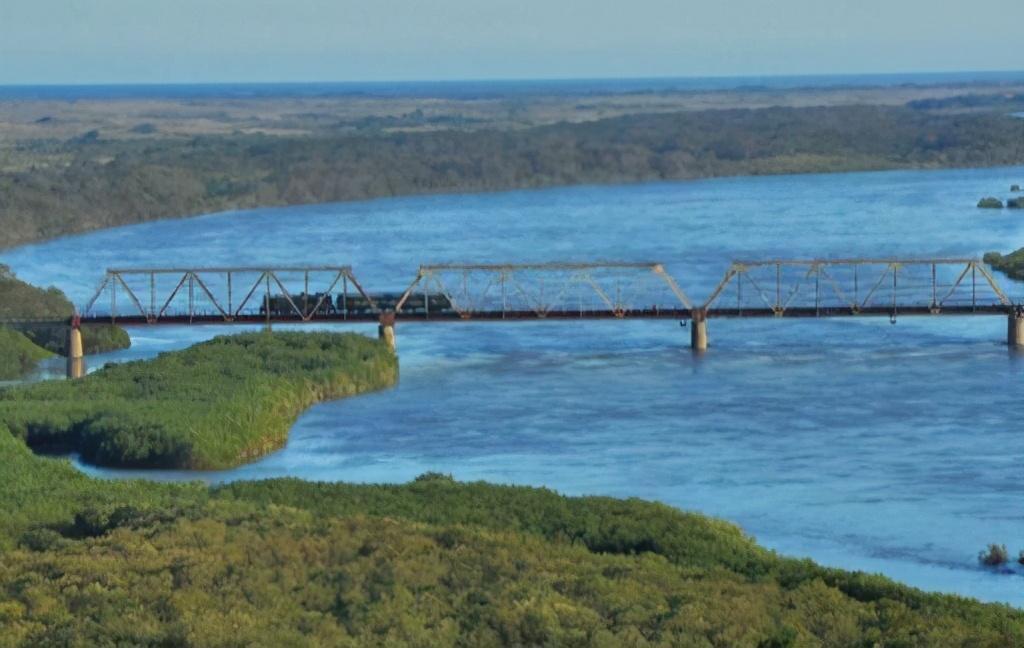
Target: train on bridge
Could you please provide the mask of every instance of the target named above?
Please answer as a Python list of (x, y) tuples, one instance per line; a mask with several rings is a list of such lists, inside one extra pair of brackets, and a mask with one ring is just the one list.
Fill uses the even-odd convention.
[[(342, 317), (346, 316), (356, 319), (372, 318), (384, 312), (396, 312), (404, 293), (360, 294), (339, 293), (301, 293), (297, 295), (290, 295), (283, 293), (272, 293), (265, 296), (259, 307), (259, 316), (264, 318), (268, 315), (276, 319), (292, 317)], [(456, 311), (449, 297), (443, 293), (409, 294), (401, 306), (402, 313), (414, 315), (455, 315)]]

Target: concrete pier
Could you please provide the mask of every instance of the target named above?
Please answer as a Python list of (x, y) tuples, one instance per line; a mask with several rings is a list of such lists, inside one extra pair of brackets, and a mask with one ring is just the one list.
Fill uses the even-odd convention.
[(1010, 348), (1024, 349), (1024, 313), (1016, 311), (1008, 315), (1007, 343)]
[(705, 312), (701, 311), (694, 311), (691, 322), (691, 349), (695, 351), (705, 351), (708, 345), (707, 322), (707, 316)]
[(382, 313), (380, 316), (378, 330), (378, 338), (386, 343), (392, 352), (396, 351), (395, 320), (395, 313)]
[(85, 366), (82, 336), (78, 320), (75, 317), (69, 330), (67, 348), (67, 377), (70, 379), (78, 379), (85, 375)]

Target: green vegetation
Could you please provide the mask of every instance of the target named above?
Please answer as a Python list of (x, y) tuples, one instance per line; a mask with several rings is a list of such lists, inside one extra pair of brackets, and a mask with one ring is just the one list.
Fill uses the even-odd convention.
[(979, 562), (984, 565), (993, 567), (1005, 565), (1009, 560), (1009, 553), (1005, 545), (994, 544), (990, 544), (987, 549), (979, 554)]
[(993, 209), (1002, 209), (1004, 206), (1003, 202), (999, 199), (994, 197), (987, 197), (981, 199), (978, 203), (977, 208)]
[(560, 123), (519, 128), (437, 129), (410, 133), (383, 129), (352, 130), (324, 128), (310, 136), (245, 134), (180, 137), (149, 136), (132, 139), (105, 139), (102, 133), (62, 140), (42, 139), (18, 142), (18, 164), (0, 172), (0, 248), (105, 227), (228, 209), (338, 201), (413, 194), (482, 191), (589, 183), (613, 183), (697, 178), (732, 175), (854, 171), (872, 169), (974, 167), (1024, 163), (1024, 121), (999, 112), (937, 113), (905, 107), (855, 105), (830, 107), (738, 109), (628, 115), (580, 123)]
[(0, 327), (0, 380), (12, 380), (18, 378), (35, 368), (40, 360), (50, 357), (51, 353), (35, 344), (21, 333), (8, 328)]
[[(324, 397), (394, 379), (394, 358), (379, 342), (351, 335), (258, 334), (218, 339), (138, 365), (103, 370), (98, 378), (63, 384), (53, 393), (35, 388), (10, 390), (0, 404), (0, 613), (0, 647), (75, 645), (310, 646), (478, 646), (482, 645), (653, 646), (802, 646), (806, 645), (1003, 646), (1024, 642), (1024, 611), (918, 591), (882, 577), (824, 568), (809, 561), (783, 558), (760, 547), (733, 525), (655, 503), (597, 497), (566, 498), (544, 489), (456, 483), (449, 477), (430, 473), (404, 486), (311, 483), (289, 479), (221, 486), (95, 480), (77, 471), (67, 461), (36, 456), (21, 439), (28, 418), (41, 415), (31, 404), (46, 396), (55, 412), (70, 412), (73, 396), (85, 407), (102, 398), (106, 407), (125, 408), (120, 433), (107, 439), (117, 445), (144, 438), (126, 424), (148, 408), (133, 409), (125, 400), (151, 401), (164, 389), (174, 390), (166, 402), (154, 401), (151, 412), (176, 419), (188, 404), (225, 425), (239, 413), (229, 405), (241, 392), (235, 380), (251, 375), (251, 412), (264, 412), (286, 394), (289, 410), (315, 399), (271, 386), (292, 385)], [(187, 367), (194, 377), (185, 387), (160, 379), (162, 372), (181, 380)], [(209, 439), (196, 427), (191, 448), (207, 451)], [(225, 392), (218, 410), (200, 390)], [(182, 427), (167, 426), (168, 439)]]
[[(66, 355), (67, 335), (67, 326), (75, 307), (60, 290), (54, 287), (43, 290), (18, 279), (8, 266), (0, 265), (0, 321), (10, 322), (12, 327), (18, 330), (35, 344), (55, 354)], [(87, 355), (128, 348), (130, 344), (130, 338), (125, 330), (113, 325), (87, 325), (82, 328), (84, 350)]]
[(880, 577), (822, 568), (810, 562), (783, 558), (761, 548), (732, 525), (643, 501), (563, 497), (546, 490), (457, 483), (435, 474), (398, 486), (331, 485), (279, 480), (209, 489), (203, 486), (93, 480), (79, 473), (64, 461), (39, 458), (0, 427), (0, 605), (0, 646), (101, 645), (289, 646), (477, 646), (486, 645), (649, 646), (1009, 646), (1024, 642), (1024, 612), (950, 596), (926, 594)]
[(397, 359), (383, 344), (360, 335), (279, 333), (219, 337), (183, 351), (161, 354), (156, 359), (109, 366), (80, 380), (48, 382), (0, 392), (0, 416), (15, 435), (33, 446), (67, 448), (80, 452), (89, 461), (103, 465), (203, 469), (231, 467), (281, 447), (294, 420), (311, 404), (393, 385), (397, 378)]
[(988, 252), (983, 257), (983, 261), (991, 266), (995, 269), (1004, 273), (1011, 278), (1020, 280), (1024, 280), (1024, 247), (1016, 251), (1006, 255), (1001, 254), (997, 252)]

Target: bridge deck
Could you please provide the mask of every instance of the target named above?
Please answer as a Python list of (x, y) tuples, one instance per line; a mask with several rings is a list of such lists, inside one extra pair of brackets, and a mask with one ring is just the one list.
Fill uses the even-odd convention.
[[(948, 306), (935, 310), (929, 306), (864, 307), (856, 311), (848, 307), (793, 307), (780, 312), (767, 308), (714, 308), (706, 310), (707, 319), (730, 318), (782, 318), (801, 319), (816, 318), (934, 316), (1006, 315), (1014, 311), (1012, 307), (1001, 305)], [(429, 313), (401, 312), (394, 315), (397, 323), (495, 322), (553, 320), (614, 320), (618, 319), (693, 320), (695, 309), (659, 309), (630, 310), (617, 313), (606, 310), (554, 310), (541, 314), (533, 310), (485, 311), (462, 314), (455, 312), (433, 312)], [(148, 318), (138, 314), (118, 314), (116, 318), (100, 315), (82, 316), (82, 323), (108, 323), (115, 321), (121, 325), (167, 325), (266, 324), (268, 316), (257, 314), (241, 314), (229, 319), (218, 313), (197, 313), (192, 315), (184, 314), (167, 314), (158, 318)], [(379, 312), (317, 313), (306, 319), (296, 314), (272, 314), (268, 320), (273, 323), (377, 323), (381, 317)]]

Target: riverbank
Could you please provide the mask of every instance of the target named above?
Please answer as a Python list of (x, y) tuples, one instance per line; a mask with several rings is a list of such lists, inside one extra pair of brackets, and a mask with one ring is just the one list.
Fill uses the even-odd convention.
[(984, 255), (984, 262), (990, 264), (994, 269), (1003, 273), (1010, 278), (1020, 281), (1024, 279), (1024, 248), (1021, 248), (1007, 254), (1002, 254), (998, 252), (989, 252)]
[(858, 105), (708, 110), (648, 114), (640, 112), (595, 120), (472, 130), (448, 127), (409, 131), (398, 128), (323, 128), (310, 135), (250, 133), (166, 137), (150, 134), (136, 139), (107, 137), (97, 130), (66, 140), (24, 140), (0, 173), (0, 248), (121, 225), (228, 210), (426, 194), (491, 192), (500, 190), (590, 184), (614, 184), (730, 176), (841, 172), (867, 170), (987, 167), (1024, 163), (1019, 143), (1024, 136), (1024, 121), (1008, 116), (1006, 106), (953, 113), (943, 103), (936, 107)]
[(18, 437), (34, 447), (79, 453), (87, 460), (103, 466), (208, 469), (234, 467), (282, 447), (296, 418), (312, 404), (393, 386), (398, 378), (397, 358), (381, 343), (356, 334), (257, 333), (216, 338), (182, 351), (165, 353), (152, 360), (108, 366), (80, 380), (49, 382), (0, 391), (0, 420)]
[[(61, 290), (55, 287), (43, 289), (20, 280), (8, 266), (0, 264), (0, 334), (0, 358), (4, 359), (0, 372), (0, 379), (16, 379), (34, 370), (39, 362), (55, 354), (67, 356), (68, 329), (74, 310), (73, 304)], [(123, 328), (109, 324), (93, 324), (82, 327), (84, 353), (91, 355), (126, 349), (131, 346), (131, 339)]]
[(14, 380), (30, 372), (43, 360), (52, 357), (52, 353), (38, 346), (21, 333), (12, 329), (0, 327), (0, 380)]
[(951, 596), (926, 594), (881, 577), (825, 568), (765, 551), (730, 524), (650, 502), (589, 497), (567, 498), (548, 490), (459, 483), (435, 474), (398, 486), (319, 484), (292, 479), (245, 483), (210, 489), (197, 484), (104, 481), (83, 476), (65, 461), (38, 457), (0, 426), (0, 612), (0, 638), (8, 646), (42, 646), (69, 634), (84, 642), (243, 644), (361, 646), (436, 643), (488, 644), (671, 645), (688, 640), (718, 645), (881, 644), (1003, 646), (1024, 640), (1024, 611)]

